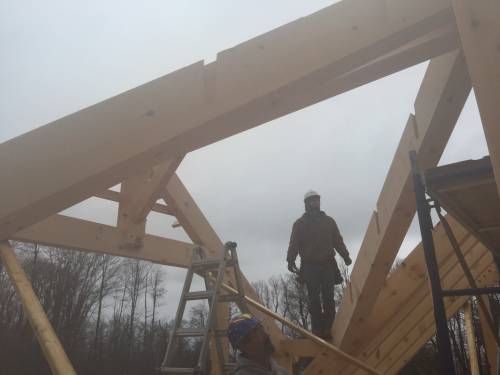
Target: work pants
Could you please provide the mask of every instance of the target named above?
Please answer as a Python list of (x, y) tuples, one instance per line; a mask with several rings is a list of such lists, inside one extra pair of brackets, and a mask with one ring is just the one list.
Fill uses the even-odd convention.
[(305, 281), (308, 294), (309, 304), (309, 308), (311, 316), (312, 332), (317, 335), (323, 336), (330, 333), (333, 322), (335, 318), (335, 304), (334, 297), (335, 275), (337, 268), (335, 264), (328, 262), (323, 263), (304, 263), (300, 266), (303, 279)]

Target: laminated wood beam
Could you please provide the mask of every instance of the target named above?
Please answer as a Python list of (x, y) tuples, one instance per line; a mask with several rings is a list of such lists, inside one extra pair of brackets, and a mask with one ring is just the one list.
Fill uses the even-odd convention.
[(319, 354), (322, 350), (322, 346), (309, 339), (294, 339), (292, 340), (288, 339), (281, 341), (279, 347), (281, 351), (287, 355), (292, 356), (297, 358), (310, 357), (314, 357)]
[[(119, 192), (108, 189), (109, 190), (104, 190), (104, 191), (94, 195), (94, 197), (119, 203), (121, 198), (120, 199), (120, 194)], [(151, 209), (151, 211), (152, 211), (168, 215), (173, 215), (172, 211), (164, 204), (154, 203)]]
[[(433, 309), (429, 294), (427, 292), (424, 299), (419, 304), (414, 304), (413, 299), (409, 301), (409, 305), (414, 307), (403, 319), (399, 319), (398, 323), (380, 343), (378, 348), (372, 347), (371, 351), (366, 353), (370, 356), (368, 362), (384, 372), (393, 374), (398, 372), (405, 364), (409, 362), (418, 351), (435, 333), (435, 325), (433, 315)], [(467, 258), (479, 285), (485, 286), (498, 281), (498, 277), (490, 254), (482, 244), (476, 243), (469, 252)], [(451, 288), (468, 288), (468, 283), (459, 266), (456, 262), (442, 280), (443, 284)], [(451, 318), (463, 305), (468, 297), (445, 298), (445, 305), (447, 316)], [(382, 331), (377, 339), (382, 340)]]
[(53, 375), (77, 375), (57, 336), (40, 303), (32, 288), (31, 284), (22, 268), (18, 262), (14, 252), (7, 241), (0, 243), (0, 258), (15, 289), (22, 303), (23, 308), (30, 324), (46, 358)]
[[(495, 337), (492, 333), (490, 329), (488, 329), (487, 317), (486, 317), (484, 312), (480, 309), (478, 309), (479, 318), (481, 330), (483, 334), (487, 360), (489, 365), (490, 374), (497, 374), (497, 370), (498, 366), (497, 361), (498, 351)], [(488, 300), (487, 302), (491, 317), (491, 306)]]
[(13, 235), (12, 239), (24, 242), (38, 243), (44, 245), (78, 250), (99, 253), (145, 260), (160, 264), (179, 267), (188, 267), (191, 261), (192, 252), (195, 245), (162, 237), (150, 235), (145, 235), (143, 239), (143, 247), (139, 250), (130, 249), (121, 247), (122, 233), (115, 227), (60, 215), (54, 215)]
[[(415, 102), (415, 115), (410, 115), (378, 200), (376, 210), (371, 219), (352, 272), (350, 282), (344, 291), (344, 297), (333, 327), (334, 344), (349, 352), (348, 342), (362, 331), (362, 322), (366, 321), (385, 282), (388, 273), (415, 213), (415, 204), (411, 184), (411, 171), (408, 154), (414, 148), (418, 153), (420, 164), (423, 168), (428, 168), (436, 165), (440, 158), (453, 129), (471, 88), (463, 57), (460, 52), (452, 52), (431, 61), (428, 68)], [(325, 362), (320, 367), (327, 366), (324, 358), (318, 358), (317, 362)]]
[(452, 0), (453, 6), (464, 53), (474, 89), (493, 168), (498, 191), (500, 192), (500, 94), (500, 2), (496, 0), (483, 0), (479, 1), (469, 0)]
[(147, 216), (163, 192), (168, 181), (175, 172), (183, 157), (168, 160), (154, 167), (132, 177), (121, 184), (120, 202), (119, 204), (117, 225), (122, 234), (121, 247), (133, 250), (138, 250), (142, 248)]
[(477, 353), (476, 342), (476, 337), (474, 329), (472, 309), (470, 298), (464, 306), (464, 317), (466, 329), (467, 343), (469, 358), (470, 367), (471, 375), (480, 375), (479, 364)]
[[(4, 182), (0, 188), (0, 196), (9, 198), (0, 201), (0, 238), (7, 238), (21, 229), (73, 205), (173, 156), (182, 154), (305, 107), (325, 98), (324, 83), (367, 65), (452, 22), (453, 14), (448, 0), (386, 0), (382, 2), (368, 2), (356, 0), (345, 0), (218, 54), (216, 62), (210, 64), (196, 63), (11, 140), (0, 145), (0, 177)], [(407, 65), (416, 63), (408, 57)]]

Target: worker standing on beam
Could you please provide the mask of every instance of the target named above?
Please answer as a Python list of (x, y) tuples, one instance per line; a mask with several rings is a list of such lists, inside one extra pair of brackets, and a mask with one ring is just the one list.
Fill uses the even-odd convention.
[[(335, 258), (335, 249), (342, 257), (348, 267), (352, 262), (335, 220), (320, 209), (320, 195), (312, 190), (304, 195), (305, 213), (293, 225), (287, 256), (288, 270), (301, 276), (306, 285), (309, 301), (309, 307), (311, 315), (312, 333), (324, 339), (331, 339), (331, 329), (335, 316), (334, 286), (342, 282), (342, 277)], [(301, 259), (300, 272), (295, 263), (298, 254)]]

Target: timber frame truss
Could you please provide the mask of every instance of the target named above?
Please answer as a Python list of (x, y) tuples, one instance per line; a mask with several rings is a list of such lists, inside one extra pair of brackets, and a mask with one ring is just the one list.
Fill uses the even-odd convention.
[[(49, 324), (35, 297), (6, 240), (15, 240), (141, 259), (172, 266), (187, 267), (193, 247), (202, 245), (215, 257), (224, 245), (175, 172), (185, 155), (194, 150), (430, 59), (427, 70), (398, 146), (368, 227), (332, 331), (335, 346), (384, 373), (395, 374), (435, 332), (422, 252), (419, 246), (405, 259), (405, 266), (387, 277), (415, 213), (408, 151), (415, 150), (422, 170), (437, 165), (471, 89), (475, 92), (497, 185), (500, 193), (500, 4), (497, 0), (388, 0), (378, 1), (344, 0), (336, 4), (219, 53), (213, 63), (198, 62), (10, 140), (0, 145), (0, 241), (0, 255), (26, 308), (31, 304), (30, 320), (54, 373), (69, 374), (64, 353), (53, 332), (41, 332), (40, 327)], [(312, 355), (316, 357), (303, 374), (358, 374), (363, 372), (312, 341), (287, 341), (268, 314), (255, 310), (276, 342), (281, 342), (277, 360), (289, 366), (294, 356)], [(459, 224), (450, 219), (478, 286), (499, 282), (490, 252)], [(64, 216), (59, 212), (93, 196), (119, 203), (117, 226), (109, 226)], [(438, 224), (434, 234), (442, 284), (448, 287), (468, 287), (467, 282)], [(150, 235), (144, 230), (149, 211), (175, 216), (193, 243)], [(445, 307), (450, 316), (466, 303), (464, 296), (448, 301)], [(251, 285), (245, 280), (245, 294), (257, 298)], [(121, 183), (120, 193), (108, 189)], [(227, 274), (226, 282), (231, 285), (233, 275)]]

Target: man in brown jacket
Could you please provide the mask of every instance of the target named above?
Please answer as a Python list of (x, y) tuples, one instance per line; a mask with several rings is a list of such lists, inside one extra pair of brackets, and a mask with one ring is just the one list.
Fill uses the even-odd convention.
[[(350, 265), (352, 262), (335, 220), (320, 210), (320, 195), (312, 190), (305, 194), (304, 200), (305, 206), (305, 213), (293, 225), (287, 256), (288, 268), (290, 272), (299, 273), (306, 284), (309, 300), (309, 307), (311, 315), (312, 331), (315, 335), (327, 339), (331, 338), (331, 327), (335, 317), (334, 286), (343, 282), (335, 258), (335, 249), (342, 257), (346, 265)], [(302, 259), (300, 273), (295, 264), (297, 254)]]

